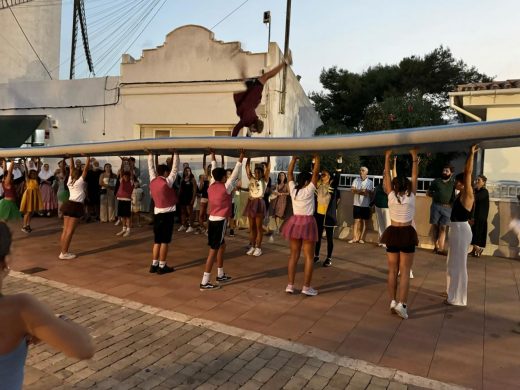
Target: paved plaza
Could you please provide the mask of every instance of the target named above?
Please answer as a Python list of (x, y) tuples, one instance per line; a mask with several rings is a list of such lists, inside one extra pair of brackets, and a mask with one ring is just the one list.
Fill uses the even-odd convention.
[[(520, 262), (490, 257), (469, 260), (469, 304), (467, 308), (446, 307), (440, 294), (445, 288), (445, 258), (422, 250), (417, 251), (409, 305), (410, 320), (403, 321), (388, 312), (385, 251), (371, 244), (359, 245), (337, 241), (332, 268), (316, 267), (312, 283), (321, 294), (312, 298), (284, 293), (288, 247), (278, 236), (272, 244), (266, 240), (263, 257), (245, 256), (246, 231), (242, 230), (237, 237), (229, 238), (225, 270), (235, 279), (218, 291), (200, 292), (198, 288), (207, 252), (205, 236), (175, 232), (169, 263), (177, 268), (175, 273), (161, 276), (148, 273), (152, 235), (150, 227), (136, 228), (128, 239), (116, 237), (117, 227), (107, 224), (81, 224), (73, 240), (72, 249), (80, 256), (74, 261), (58, 261), (58, 241), (61, 228), (57, 219), (38, 219), (33, 222), (34, 231), (29, 237), (15, 229), (13, 270), (31, 272), (43, 269), (32, 276), (16, 274), (8, 279), (6, 292), (28, 291), (49, 302), (54, 309), (85, 324), (96, 338), (98, 351), (92, 361), (76, 363), (40, 345), (31, 352), (27, 372), (28, 388), (82, 387), (103, 388), (198, 388), (284, 388), (400, 388), (417, 386), (433, 388), (448, 388), (447, 383), (477, 389), (515, 389), (520, 381)], [(297, 275), (297, 287), (301, 288), (302, 273)]]

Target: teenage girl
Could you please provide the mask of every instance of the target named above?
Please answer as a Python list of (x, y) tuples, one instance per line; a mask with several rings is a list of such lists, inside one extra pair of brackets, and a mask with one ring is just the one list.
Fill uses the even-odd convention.
[(0, 221), (4, 221), (17, 220), (21, 218), (21, 215), (17, 206), (16, 205), (16, 192), (15, 187), (13, 183), (13, 176), (12, 174), (15, 163), (12, 160), (8, 169), (6, 167), (6, 161), (3, 159), (2, 164), (4, 175), (2, 183), (4, 193), (4, 197), (0, 201)]
[(32, 230), (30, 226), (31, 219), (34, 212), (37, 212), (43, 209), (43, 204), (38, 181), (39, 165), (39, 160), (37, 160), (36, 165), (31, 166), (31, 169), (28, 168), (27, 163), (25, 163), (26, 188), (23, 194), (20, 206), (20, 211), (23, 215), (23, 224), (22, 231), (29, 234)]
[(257, 166), (254, 170), (254, 176), (251, 172), (250, 163), (250, 158), (247, 159), (246, 166), (246, 173), (249, 180), (249, 198), (246, 206), (243, 215), (248, 217), (250, 231), (249, 235), (251, 247), (249, 249), (246, 253), (247, 255), (260, 256), (262, 255), (261, 247), (263, 236), (263, 220), (266, 213), (266, 206), (263, 198), (266, 191), (270, 173), (270, 159), (269, 156), (264, 170), (263, 166)]
[(288, 284), (285, 291), (290, 294), (294, 293), (294, 283), (296, 271), (296, 267), (303, 247), (305, 261), (304, 266), (304, 281), (301, 293), (310, 296), (315, 296), (319, 292), (310, 286), (313, 272), (313, 259), (315, 244), (318, 239), (318, 234), (316, 221), (314, 217), (315, 201), (315, 194), (318, 178), (320, 166), (319, 156), (315, 155), (312, 175), (308, 172), (304, 171), (299, 174), (295, 183), (295, 181), (293, 173), (298, 157), (293, 156), (288, 169), (289, 190), (292, 202), (293, 210), (293, 214), (282, 227), (282, 235), (285, 239), (290, 240), (290, 254), (288, 264)]
[(61, 238), (61, 252), (58, 259), (67, 260), (77, 258), (76, 254), (68, 252), (72, 237), (81, 217), (84, 215), (84, 203), (86, 196), (86, 184), (85, 180), (87, 175), (90, 164), (90, 157), (87, 157), (86, 163), (83, 171), (79, 170), (74, 164), (74, 160), (71, 156), (70, 173), (67, 184), (70, 193), (68, 201), (63, 204), (62, 211), (64, 218), (64, 226)]
[(131, 227), (132, 224), (131, 211), (132, 194), (134, 187), (134, 182), (132, 179), (130, 170), (120, 170), (120, 182), (116, 197), (118, 201), (118, 211), (117, 215), (121, 218), (122, 222), (122, 230), (115, 235), (126, 237), (130, 235)]

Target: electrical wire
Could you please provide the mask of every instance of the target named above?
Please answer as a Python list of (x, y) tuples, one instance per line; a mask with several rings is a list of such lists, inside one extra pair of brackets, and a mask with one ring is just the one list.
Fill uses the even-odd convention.
[(225, 20), (237, 11), (249, 1), (250, 0), (246, 0), (237, 7), (229, 13), (212, 27), (210, 29), (211, 31)]
[(47, 73), (51, 80), (53, 80), (52, 76), (48, 69), (42, 60), (26, 34), (23, 28), (19, 22), (14, 12), (11, 7), (12, 6), (8, 6), (8, 7), (16, 22), (21, 31), (31, 48), (34, 53), (43, 67)]

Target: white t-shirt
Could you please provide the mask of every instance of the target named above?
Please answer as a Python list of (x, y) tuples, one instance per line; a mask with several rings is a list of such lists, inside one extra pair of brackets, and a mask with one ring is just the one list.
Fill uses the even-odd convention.
[(397, 196), (394, 190), (388, 194), (388, 202), (390, 217), (392, 221), (403, 223), (407, 223), (413, 221), (414, 215), (415, 214), (416, 200), (415, 194), (410, 193), (409, 197), (408, 195), (401, 195)]
[(250, 180), (249, 185), (249, 197), (255, 199), (259, 198), (263, 198), (267, 188), (267, 184), (265, 180), (263, 178), (259, 180), (256, 180), (253, 176)]
[(316, 188), (312, 182), (305, 187), (301, 189), (297, 192), (296, 188), (294, 181), (290, 181), (288, 185), (289, 187), (289, 191), (292, 201), (293, 214), (296, 215), (310, 216), (314, 215), (315, 200), (314, 196)]
[(72, 183), (72, 178), (73, 177), (69, 176), (67, 185), (69, 189), (70, 194), (68, 200), (76, 202), (83, 203), (86, 197), (86, 182), (84, 181), (82, 176)]
[[(363, 181), (359, 176), (352, 182), (352, 189), (363, 190), (374, 191), (373, 181), (367, 178)], [(358, 194), (354, 194), (353, 201), (353, 206), (365, 207), (369, 207), (370, 201), (370, 196)]]

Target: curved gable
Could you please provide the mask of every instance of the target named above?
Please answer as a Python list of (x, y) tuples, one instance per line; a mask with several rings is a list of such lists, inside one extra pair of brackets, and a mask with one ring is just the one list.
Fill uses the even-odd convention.
[(156, 48), (143, 50), (141, 58), (137, 60), (128, 55), (124, 55), (121, 67), (121, 83), (128, 83), (134, 82), (197, 81), (236, 79), (242, 77), (242, 66), (246, 76), (253, 76), (260, 75), (266, 60), (266, 53), (253, 53), (242, 50), (240, 42), (224, 42), (215, 40), (213, 32), (201, 26), (187, 25), (175, 29), (167, 35), (164, 44)]

